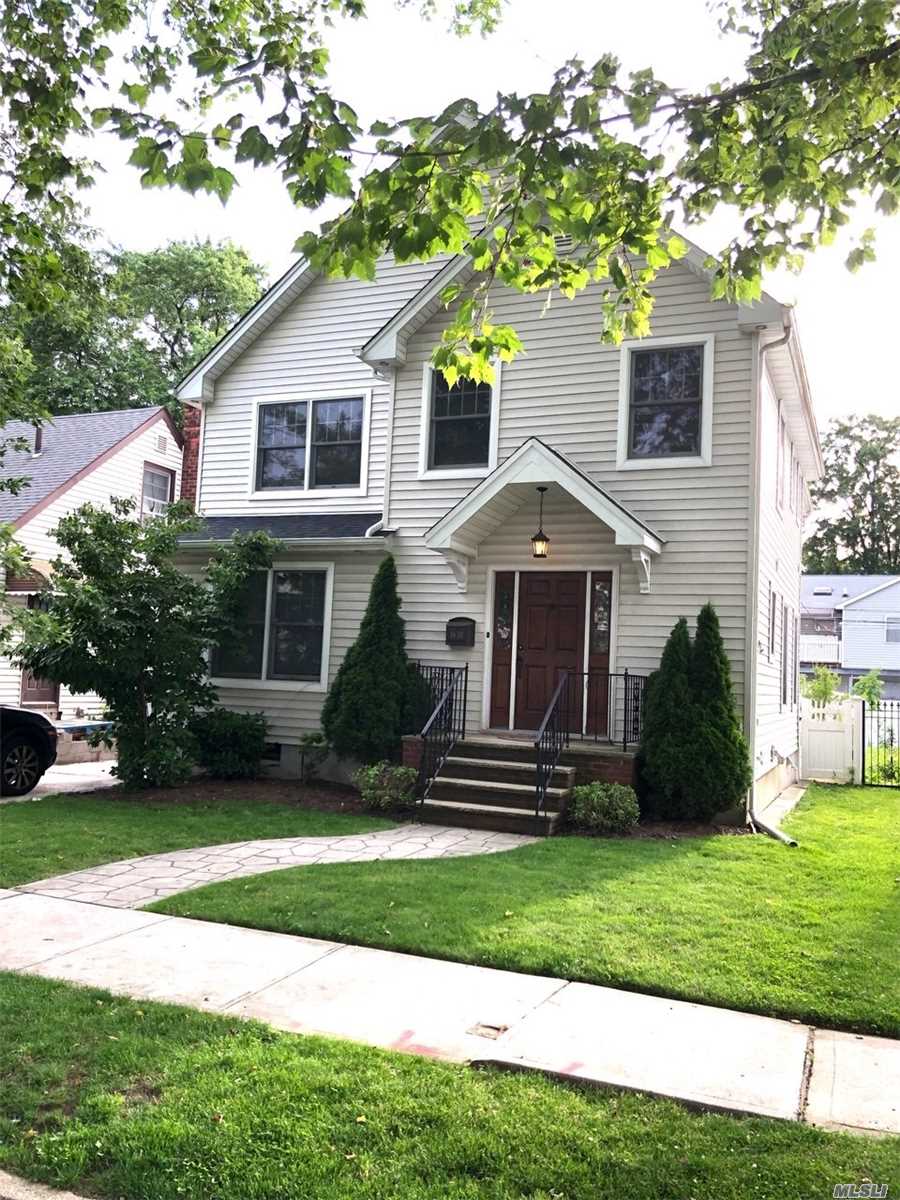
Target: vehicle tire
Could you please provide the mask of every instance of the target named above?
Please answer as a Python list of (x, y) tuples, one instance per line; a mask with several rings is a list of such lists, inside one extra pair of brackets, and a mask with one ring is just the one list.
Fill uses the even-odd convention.
[(42, 756), (31, 738), (22, 733), (13, 733), (3, 741), (0, 751), (0, 793), (4, 796), (22, 796), (33, 790), (39, 782), (45, 770), (45, 765)]

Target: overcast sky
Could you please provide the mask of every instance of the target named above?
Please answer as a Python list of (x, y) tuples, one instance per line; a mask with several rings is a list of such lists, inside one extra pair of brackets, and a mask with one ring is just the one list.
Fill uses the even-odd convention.
[[(411, 10), (398, 11), (391, 0), (369, 0), (369, 20), (340, 23), (329, 35), (333, 92), (355, 106), (363, 121), (439, 111), (449, 101), (465, 94), (487, 104), (497, 90), (537, 91), (545, 89), (554, 69), (571, 56), (593, 62), (604, 52), (617, 54), (630, 69), (652, 65), (660, 76), (676, 86), (701, 87), (712, 80), (740, 74), (741, 48), (722, 40), (702, 0), (510, 0), (504, 22), (494, 36), (458, 39), (447, 33), (443, 21), (424, 22)], [(852, 276), (843, 266), (847, 242), (816, 253), (799, 277), (784, 273), (766, 282), (780, 300), (795, 302), (820, 426), (831, 417), (873, 411), (900, 414), (900, 379), (891, 347), (898, 334), (897, 269), (900, 265), (900, 220), (867, 217), (857, 227), (878, 226), (878, 261)], [(136, 170), (126, 164), (128, 147), (115, 141), (97, 138), (92, 148), (106, 169), (88, 198), (91, 221), (112, 244), (146, 250), (174, 238), (229, 237), (266, 265), (272, 280), (292, 262), (292, 244), (300, 231), (317, 225), (318, 217), (292, 207), (275, 172), (245, 169), (227, 207), (213, 199), (160, 190), (142, 191)], [(712, 252), (728, 238), (727, 219), (690, 235)]]

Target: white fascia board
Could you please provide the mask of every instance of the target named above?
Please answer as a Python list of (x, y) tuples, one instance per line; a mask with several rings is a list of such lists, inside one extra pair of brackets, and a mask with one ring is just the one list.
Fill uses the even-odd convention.
[(900, 583), (900, 577), (896, 577), (880, 584), (852, 598), (837, 604), (834, 607), (842, 610), (856, 603), (861, 600), (869, 597), (882, 591), (893, 587)]
[(458, 536), (460, 529), (479, 511), (509, 485), (517, 483), (555, 483), (591, 512), (614, 532), (616, 545), (643, 548), (655, 554), (662, 552), (663, 542), (636, 518), (615, 502), (600, 488), (592, 484), (555, 452), (551, 451), (536, 439), (531, 439), (519, 448), (426, 533), (425, 545), (434, 550), (452, 550), (474, 557), (477, 548)]
[(406, 358), (406, 342), (410, 332), (416, 327), (420, 317), (439, 301), (442, 290), (472, 267), (471, 260), (465, 255), (456, 255), (443, 267), (359, 350), (359, 358), (372, 367), (402, 364)]
[(177, 386), (174, 394), (178, 400), (209, 401), (213, 398), (213, 381), (263, 332), (291, 301), (301, 294), (318, 274), (303, 261), (299, 260), (281, 276), (253, 307), (249, 309)]

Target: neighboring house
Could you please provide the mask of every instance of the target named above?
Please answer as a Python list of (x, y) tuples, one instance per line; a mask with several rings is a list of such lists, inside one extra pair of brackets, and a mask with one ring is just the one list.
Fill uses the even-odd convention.
[[(0, 490), (0, 522), (12, 523), (16, 538), (30, 554), (33, 566), (25, 577), (0, 577), (8, 602), (39, 605), (41, 591), (52, 586), (51, 560), (60, 552), (52, 533), (61, 518), (87, 502), (106, 507), (112, 497), (132, 497), (145, 515), (161, 512), (180, 492), (182, 438), (165, 409), (156, 407), (59, 416), (37, 429), (22, 422), (11, 422), (1, 430), (3, 438), (24, 438), (29, 449), (5, 453), (1, 470), (4, 478), (28, 477), (28, 484), (16, 495)], [(8, 659), (0, 656), (0, 703), (40, 709), (53, 719), (69, 720), (98, 715), (102, 706), (95, 694), (73, 695), (67, 689), (19, 671)]]
[[(375, 282), (323, 278), (300, 263), (292, 268), (181, 383), (179, 397), (200, 407), (190, 420), (185, 478), (196, 476), (196, 501), (205, 529), (185, 540), (185, 565), (199, 569), (210, 549), (239, 529), (267, 529), (285, 544), (274, 569), (255, 583), (247, 610), (248, 641), (214, 653), (211, 672), (223, 703), (237, 710), (265, 710), (284, 771), (296, 771), (299, 735), (319, 726), (324, 695), (358, 629), (377, 563), (389, 551), (396, 558), (409, 653), (425, 663), (468, 664), (467, 738), (485, 731), (537, 730), (562, 670), (591, 673), (600, 683), (597, 702), (578, 700), (571, 718), (590, 734), (633, 741), (634, 727), (623, 730), (623, 672), (642, 679), (657, 666), (668, 634), (680, 614), (693, 621), (707, 599), (717, 606), (760, 793), (776, 792), (796, 777), (798, 742), (797, 644), (801, 530), (808, 503), (806, 485), (823, 469), (802, 357), (789, 310), (768, 297), (750, 307), (710, 301), (704, 254), (697, 250), (656, 279), (652, 336), (617, 347), (601, 343), (598, 287), (567, 301), (492, 289), (493, 320), (517, 325), (528, 352), (498, 369), (493, 385), (464, 382), (450, 389), (429, 362), (449, 319), (439, 296), (449, 282), (468, 283), (472, 271), (463, 258), (408, 266), (382, 260)], [(541, 496), (549, 556), (533, 556)]]
[(801, 670), (804, 675), (812, 675), (815, 664), (826, 664), (840, 675), (842, 691), (849, 691), (856, 679), (874, 669), (878, 670), (885, 684), (885, 698), (900, 698), (900, 575), (804, 575), (801, 584), (801, 631), (800, 648)]

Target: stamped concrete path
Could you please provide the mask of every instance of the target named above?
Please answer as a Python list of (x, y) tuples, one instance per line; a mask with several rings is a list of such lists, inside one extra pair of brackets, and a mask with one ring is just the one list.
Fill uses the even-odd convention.
[(300, 837), (240, 842), (168, 852), (105, 864), (23, 885), (17, 890), (123, 908), (139, 908), (171, 895), (221, 881), (305, 865), (372, 861), (386, 859), (418, 859), (478, 855), (510, 850), (537, 840), (531, 837), (432, 825), (407, 824), (386, 830), (333, 837)]

